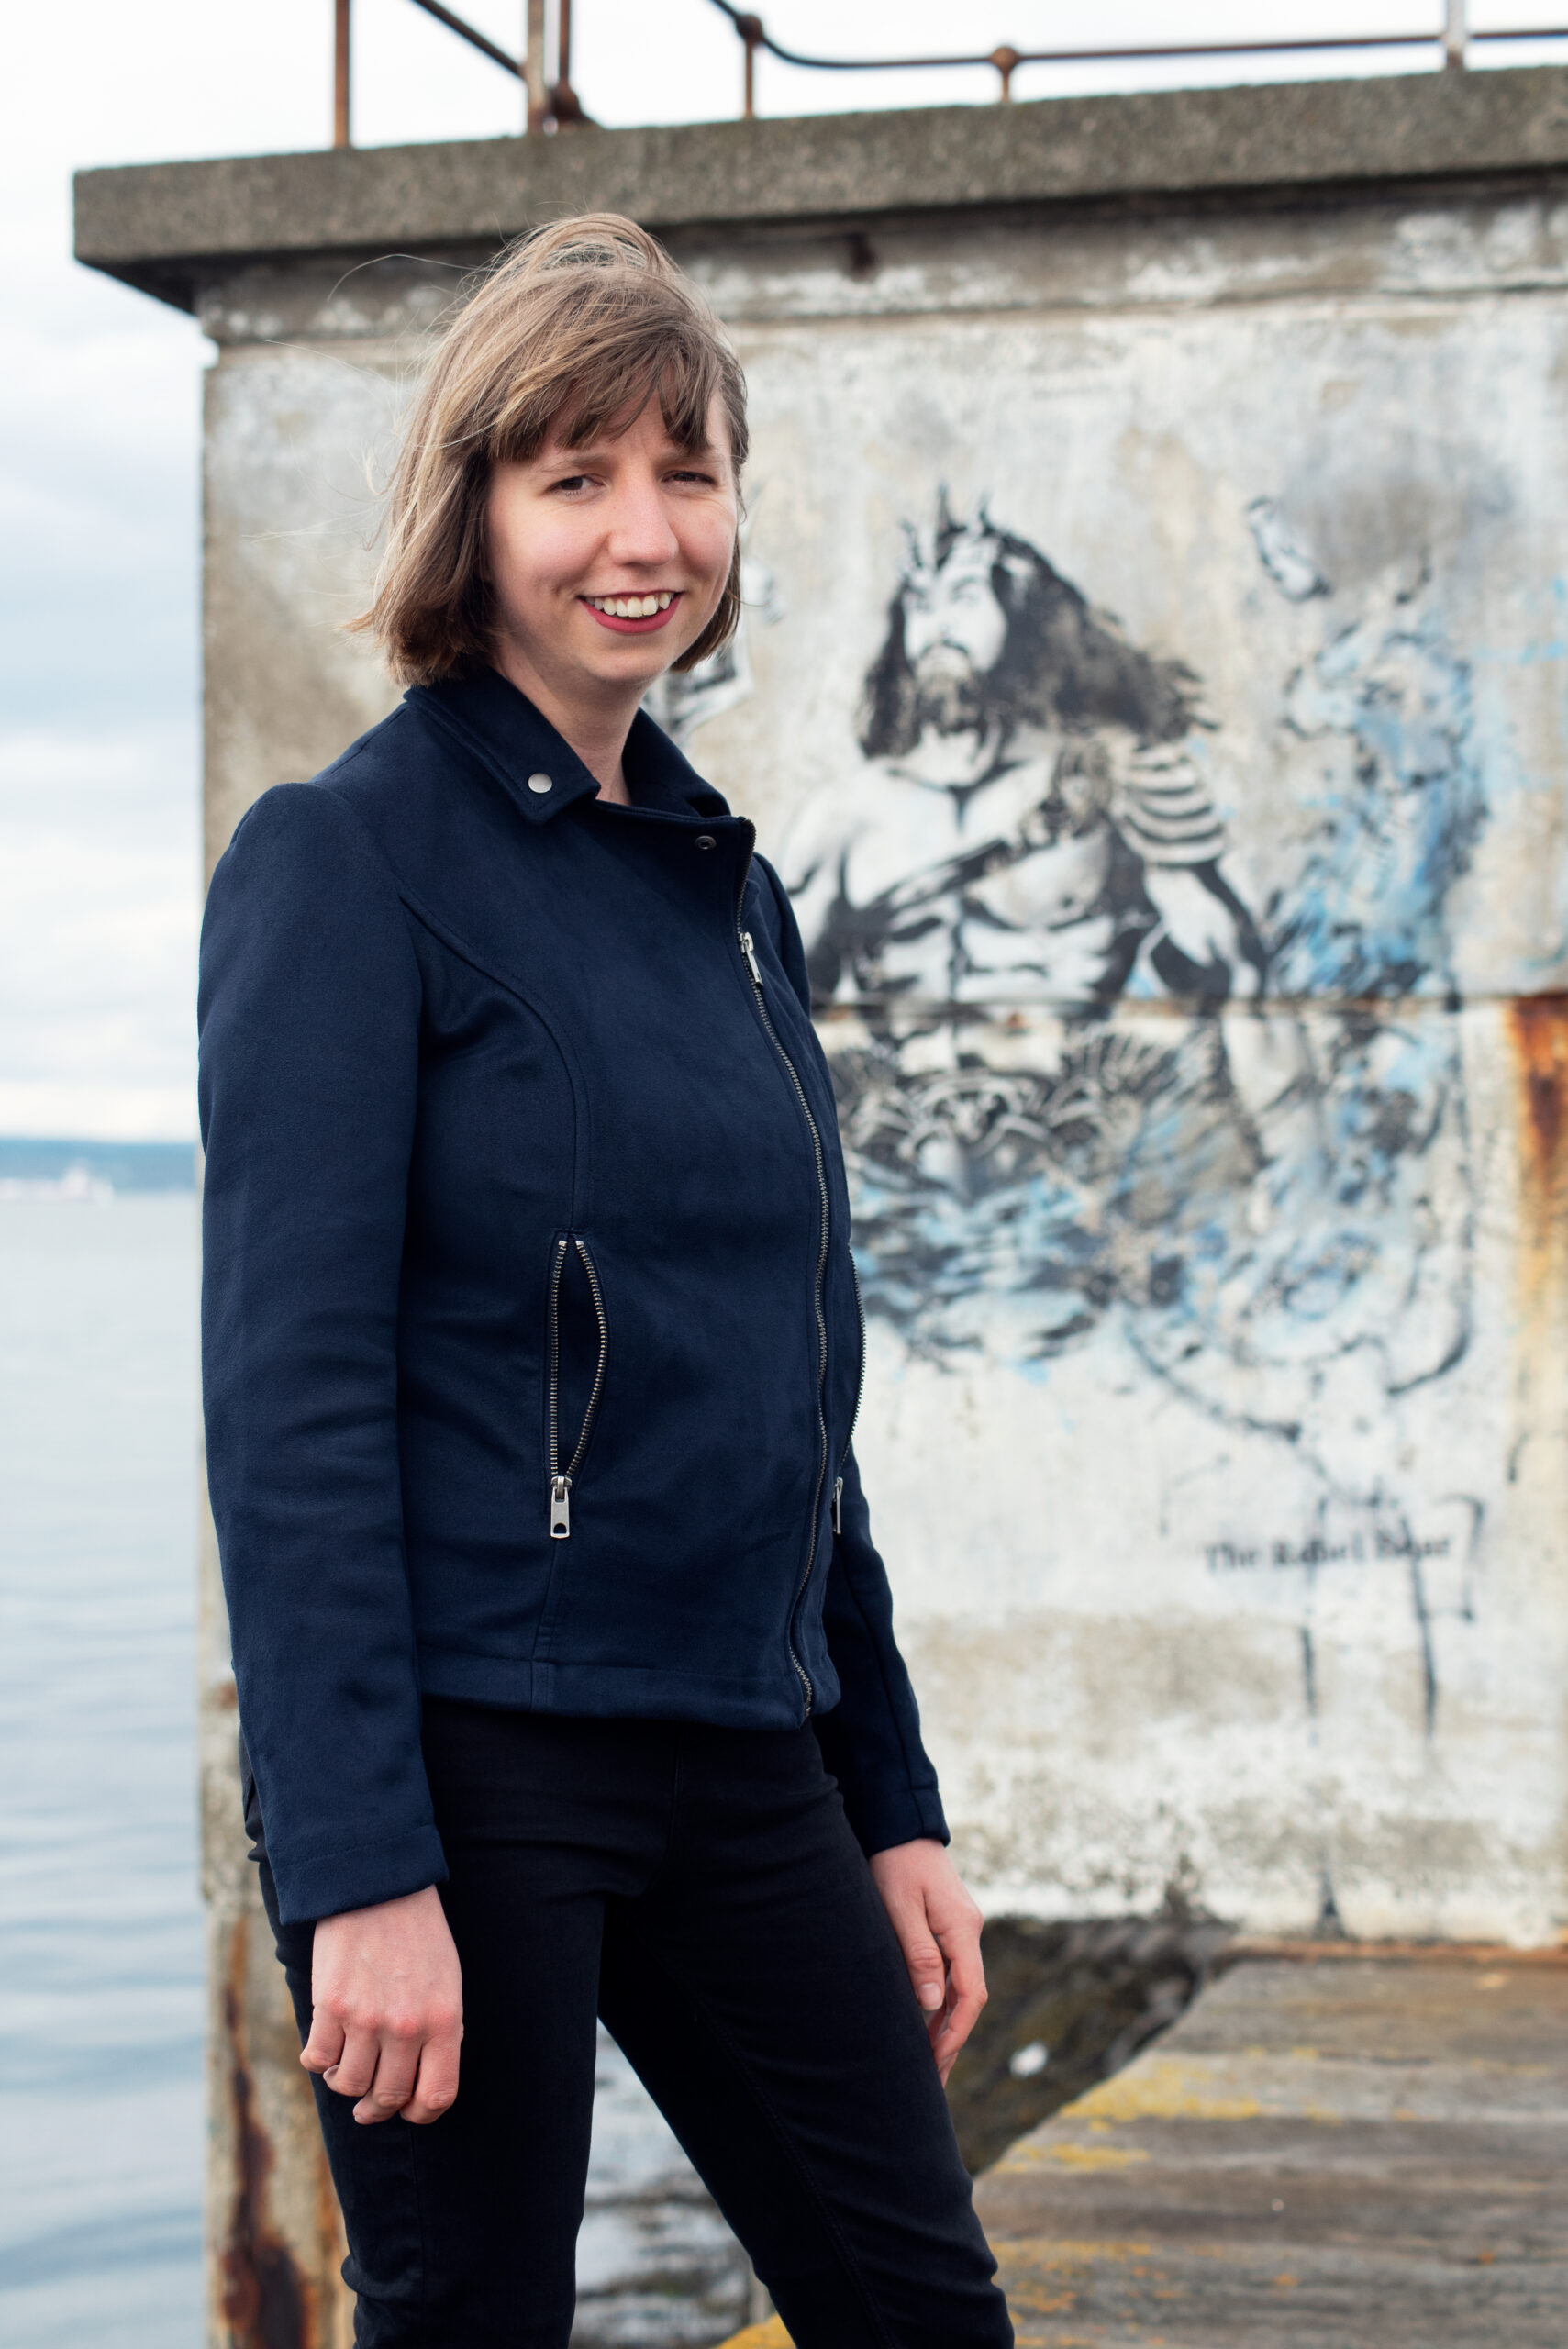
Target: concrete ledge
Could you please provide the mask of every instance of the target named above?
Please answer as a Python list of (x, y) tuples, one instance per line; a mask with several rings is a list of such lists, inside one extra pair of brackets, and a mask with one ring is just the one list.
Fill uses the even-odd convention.
[(980, 2183), (976, 2202), (996, 2252), (1021, 2344), (1129, 2349), (1159, 2338), (1173, 2349), (1268, 2343), (1272, 2349), (1465, 2349), (1494, 2341), (1516, 2349), (1560, 2349), (1568, 2253), (1561, 2180), (1568, 2137), (1568, 1966), (1562, 1950), (1462, 1958), (1432, 1948), (1393, 1957), (1347, 1944), (1344, 1954), (1251, 1960), (1235, 1966), (1158, 2044), (1016, 2144)]
[(656, 228), (776, 223), (916, 212), (1530, 173), (1568, 168), (1568, 69), (1544, 68), (1229, 88), (673, 128), (577, 131), (559, 136), (88, 170), (75, 178), (77, 259), (182, 307), (193, 307), (200, 284), (246, 260), (302, 254), (488, 250), (535, 222), (588, 207), (622, 210)]
[[(1568, 1951), (1279, 1943), (1233, 1945), (1239, 1963), (1159, 2043), (1018, 2142), (980, 2181), (976, 2202), (999, 2262), (1021, 2349), (1139, 2349), (1157, 2340), (1171, 2349), (1470, 2349), (1484, 2340), (1519, 2349), (1560, 2349), (1568, 2248), (1560, 2180), (1568, 2138)], [(778, 2319), (736, 2334), (723, 2349), (789, 2349), (790, 2335)]]

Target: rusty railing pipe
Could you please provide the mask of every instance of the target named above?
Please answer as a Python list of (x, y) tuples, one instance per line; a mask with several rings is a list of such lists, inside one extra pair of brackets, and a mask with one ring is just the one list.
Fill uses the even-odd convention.
[(1444, 64), (1446, 69), (1464, 70), (1467, 62), (1467, 0), (1446, 0), (1444, 33)]
[(350, 0), (335, 0), (334, 50), (334, 113), (333, 144), (335, 148), (347, 148), (350, 142)]
[(754, 115), (754, 59), (759, 50), (796, 67), (817, 71), (855, 72), (988, 66), (999, 75), (998, 98), (1010, 100), (1012, 77), (1019, 64), (1067, 64), (1237, 57), (1380, 49), (1441, 48), (1445, 67), (1464, 68), (1471, 45), (1568, 37), (1568, 25), (1470, 31), (1466, 0), (1444, 0), (1444, 25), (1425, 32), (1389, 32), (1086, 49), (1076, 48), (1022, 52), (1005, 43), (991, 52), (896, 57), (818, 57), (793, 51), (770, 36), (759, 16), (739, 9), (731, 0), (711, 0), (731, 23), (745, 50), (744, 117)]
[(545, 47), (545, 0), (527, 0), (526, 17), (525, 76), (527, 87), (527, 132), (531, 136), (542, 134), (548, 110)]
[(524, 70), (518, 61), (438, 0), (414, 0), (414, 4), (499, 66), (519, 79), (524, 78)]

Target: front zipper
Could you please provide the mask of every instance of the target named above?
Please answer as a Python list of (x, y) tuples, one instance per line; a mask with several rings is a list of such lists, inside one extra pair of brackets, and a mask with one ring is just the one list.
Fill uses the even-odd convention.
[(841, 1505), (844, 1484), (843, 1470), (847, 1464), (862, 1398), (866, 1366), (866, 1328), (863, 1301), (856, 1265), (851, 1252), (850, 1259), (859, 1331), (859, 1364), (853, 1408), (833, 1490), (832, 1509), (832, 1526), (836, 1535), (842, 1533)]
[[(600, 1284), (587, 1247), (574, 1235), (557, 1239), (552, 1264), (549, 1297), (548, 1436), (549, 1519), (550, 1539), (561, 1540), (571, 1538), (570, 1494), (585, 1453), (607, 1369), (608, 1332)], [(574, 1246), (587, 1278), (597, 1323), (599, 1346), (597, 1366), (575, 1448), (564, 1471), (560, 1463), (560, 1295), (562, 1279), (569, 1251)]]
[[(818, 1462), (813, 1495), (809, 1542), (806, 1565), (792, 1604), (786, 1640), (790, 1660), (802, 1686), (808, 1718), (814, 1703), (814, 1687), (793, 1643), (793, 1619), (809, 1583), (814, 1567), (817, 1542), (817, 1519), (828, 1462), (828, 1433), (823, 1407), (823, 1388), (828, 1364), (828, 1342), (823, 1288), (829, 1245), (830, 1207), (821, 1137), (797, 1070), (776, 1032), (765, 1002), (763, 979), (751, 932), (741, 927), (738, 900), (736, 934), (750, 977), (761, 1021), (789, 1076), (812, 1141), (818, 1188), (820, 1214), (819, 1247), (814, 1284), (814, 1304), (818, 1338), (817, 1410), (818, 1435)], [(742, 875), (741, 898), (746, 880)]]

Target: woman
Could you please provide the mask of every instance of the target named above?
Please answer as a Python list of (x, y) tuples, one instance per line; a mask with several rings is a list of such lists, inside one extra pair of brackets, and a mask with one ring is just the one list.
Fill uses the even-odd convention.
[(747, 445), (742, 377), (707, 312), (651, 239), (609, 215), (559, 225), (509, 252), (455, 317), (416, 406), (392, 492), (387, 554), (368, 624), (409, 694), (313, 784), (270, 790), (244, 818), (213, 880), (204, 934), (201, 1011), (208, 1464), (234, 1638), (250, 1823), (346, 2222), (362, 2344), (565, 2344), (589, 2139), (597, 2012), (641, 2075), (735, 2228), (802, 2349), (955, 2349), (1012, 2339), (940, 2090), (984, 1998), (976, 1912), (955, 1875), (851, 1448), (863, 1350), (833, 1107), (790, 907), (751, 835), (638, 707), (653, 679), (722, 645), (739, 616), (738, 481)]

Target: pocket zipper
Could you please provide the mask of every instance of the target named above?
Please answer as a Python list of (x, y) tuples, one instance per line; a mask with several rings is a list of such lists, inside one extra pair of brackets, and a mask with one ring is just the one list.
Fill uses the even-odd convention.
[[(582, 1240), (573, 1236), (556, 1240), (549, 1299), (548, 1460), (550, 1492), (549, 1532), (552, 1540), (566, 1540), (571, 1534), (570, 1492), (586, 1450), (607, 1366), (608, 1332), (600, 1284), (589, 1251)], [(599, 1348), (595, 1375), (576, 1443), (568, 1465), (562, 1471), (560, 1460), (560, 1285), (569, 1252), (574, 1246), (587, 1278), (597, 1322)]]
[(851, 1252), (850, 1261), (857, 1314), (860, 1341), (859, 1363), (854, 1402), (832, 1496), (832, 1527), (835, 1535), (842, 1533), (841, 1505), (844, 1484), (843, 1469), (847, 1463), (862, 1399), (866, 1367), (866, 1326), (863, 1301), (857, 1268)]

